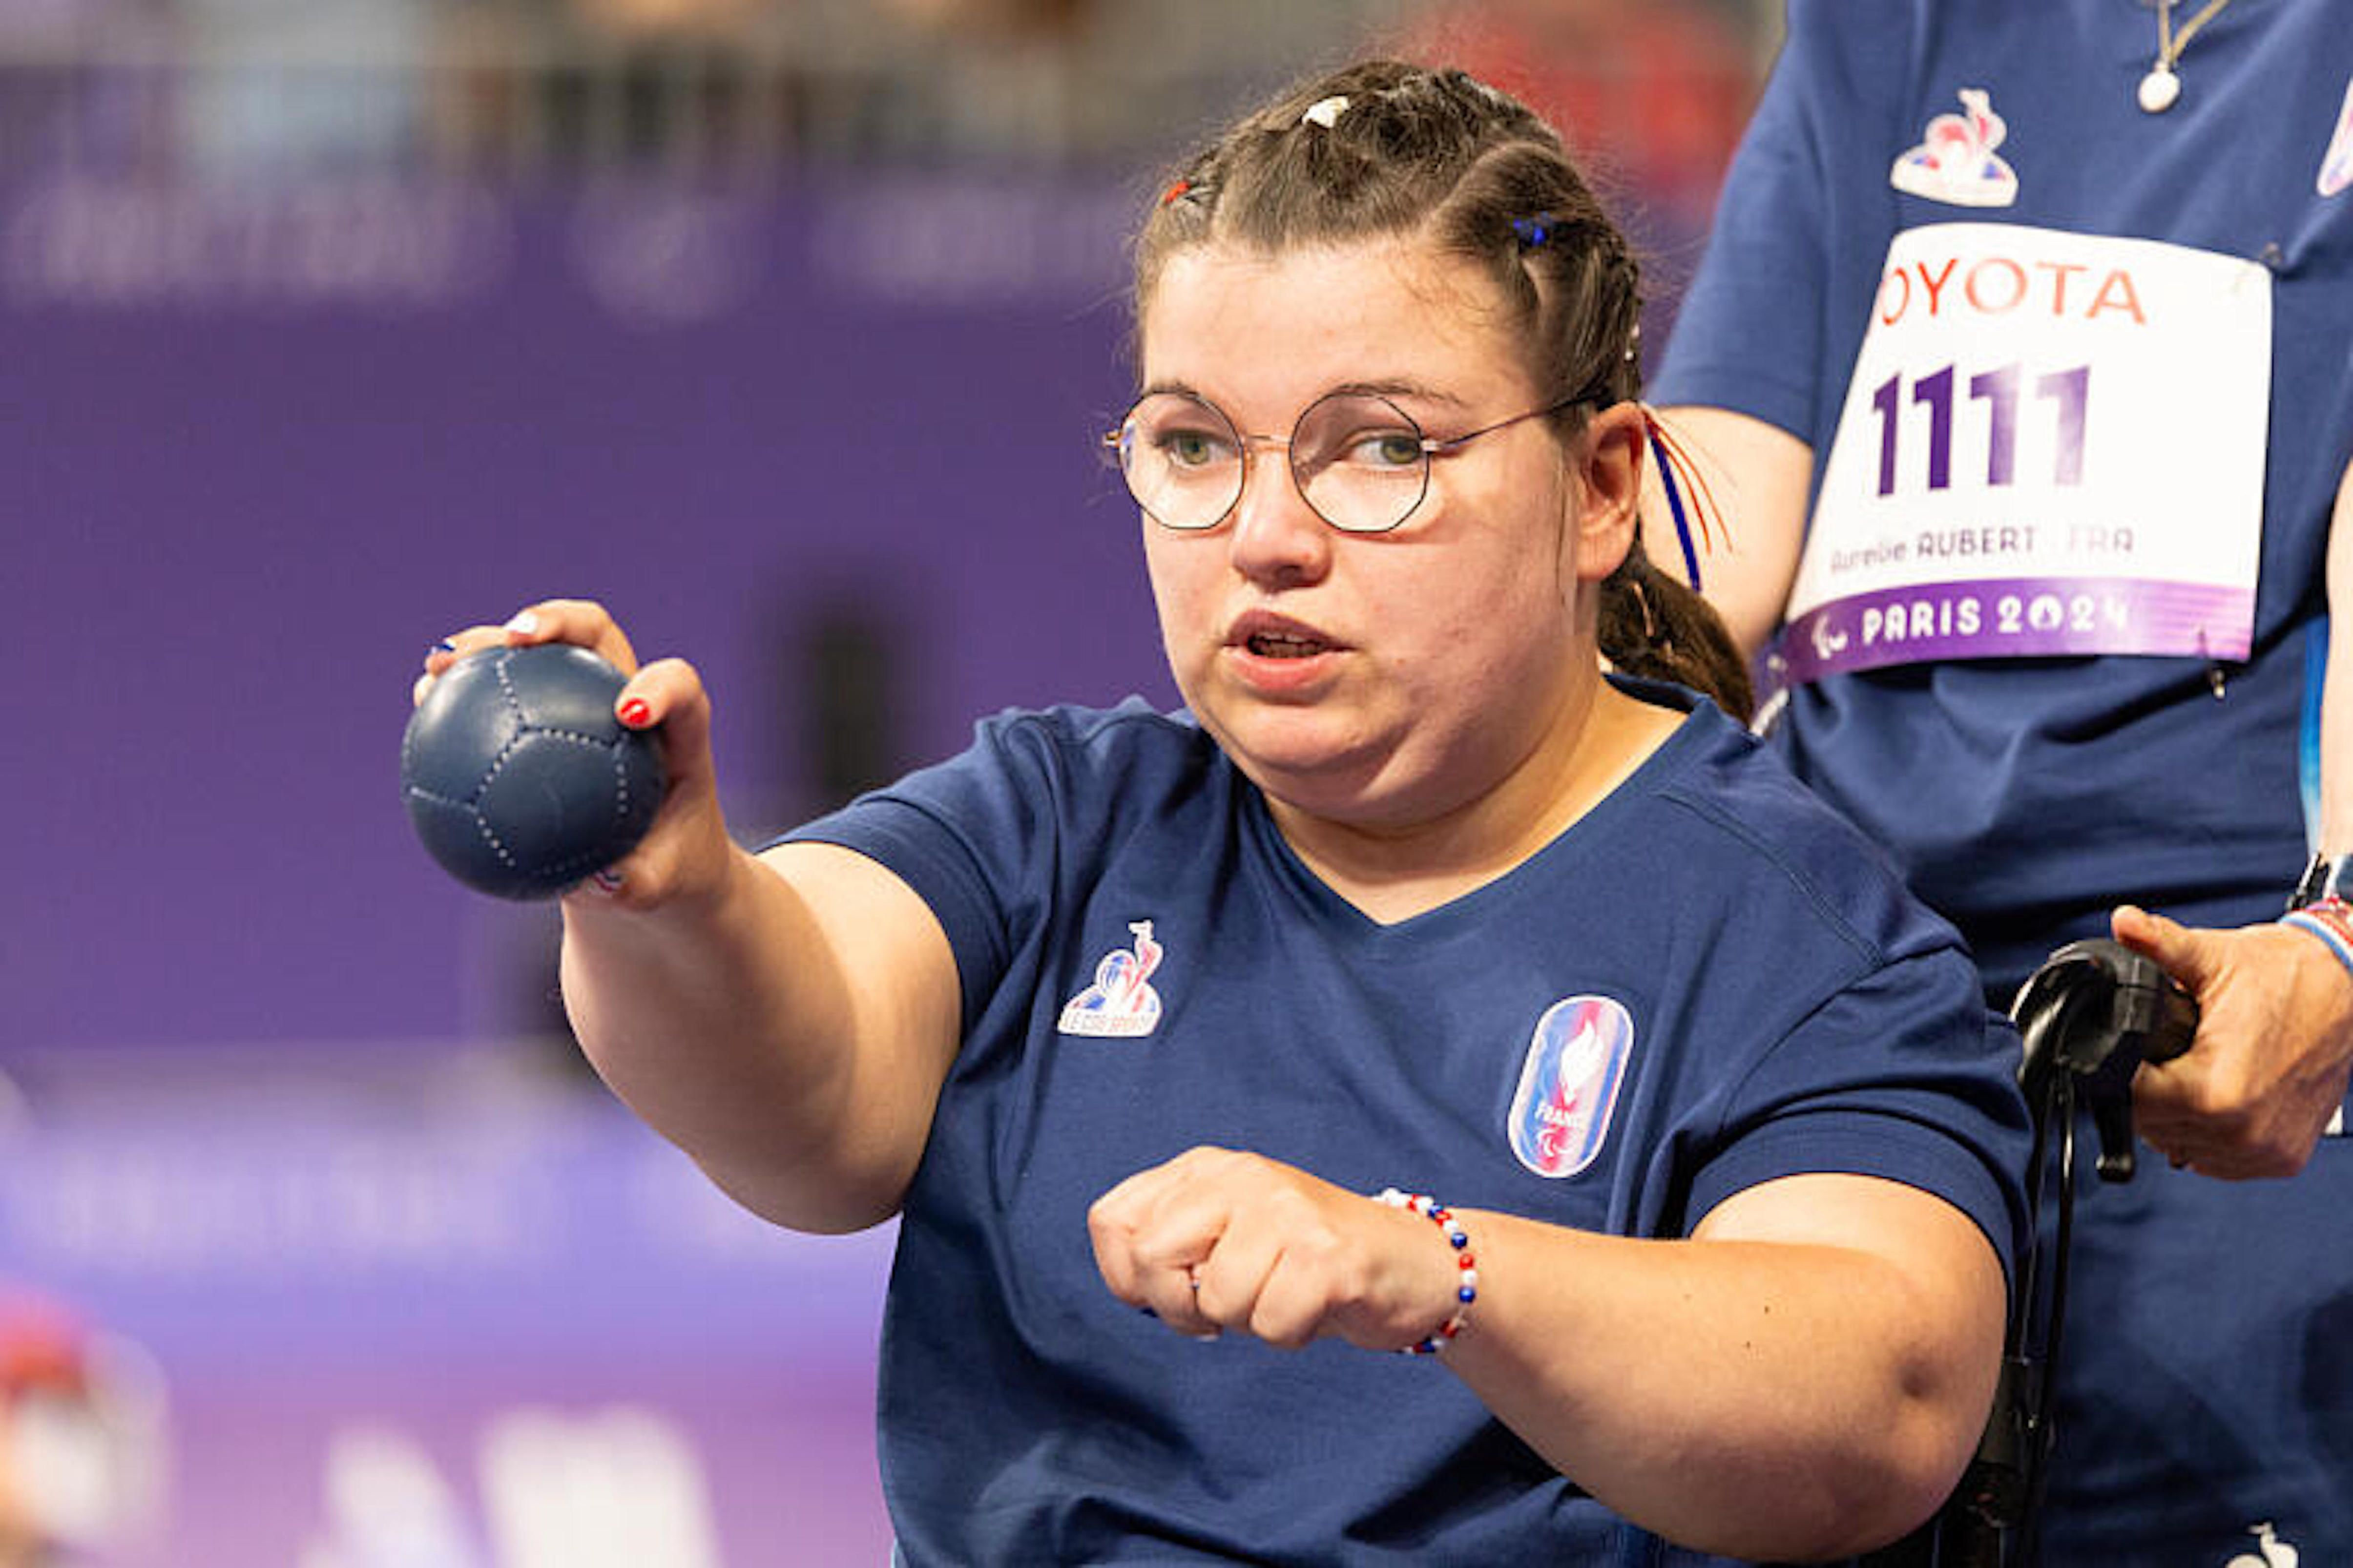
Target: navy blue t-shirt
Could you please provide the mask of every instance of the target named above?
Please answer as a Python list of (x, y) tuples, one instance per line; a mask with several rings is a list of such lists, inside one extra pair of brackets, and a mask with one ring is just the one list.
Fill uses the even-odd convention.
[[(1813, 444), (1818, 485), (1868, 323), (1897, 231), (1962, 221), (2157, 239), (2258, 262), (2272, 278), (2271, 386), (2253, 652), (2243, 663), (2138, 655), (1933, 662), (1832, 676), (1797, 689), (1773, 736), (1798, 772), (1885, 844), (1926, 899), (1958, 924), (2001, 995), (2062, 942), (2104, 931), (2109, 906), (2129, 898), (2193, 924), (2239, 926), (2277, 916), (2306, 856), (2299, 776), (2316, 766), (2317, 678), (2327, 640), (2323, 564), (2333, 500), (2353, 440), (2353, 21), (2341, 3), (2239, 0), (2200, 27), (2180, 58), (2180, 101), (2153, 116), (2135, 98), (2157, 47), (2152, 7), (2127, 0), (1790, 0), (1788, 41), (1724, 187), (1714, 235), (1653, 386), (1658, 399), (1746, 411)], [(2353, 1148), (2330, 1136), (2294, 1181), (2232, 1184), (2177, 1172), (2147, 1158), (2131, 1187), (2085, 1184), (2080, 1202), (2044, 1561), (2217, 1568), (2241, 1559), (2353, 1563), (2353, 1247), (2343, 1244), (2353, 1199)], [(2010, 205), (1960, 206), (1898, 189), (1894, 168), (1967, 90), (1978, 91), (2007, 130), (1995, 153), (2016, 180)], [(2214, 409), (2192, 398), (2143, 432), (2152, 463), (2198, 465)], [(2087, 277), (2071, 297), (2079, 310), (2095, 298)]]
[[(965, 1034), (903, 1213), (882, 1338), (880, 1428), (885, 1489), (909, 1564), (1694, 1563), (1611, 1516), (1514, 1437), (1443, 1366), (1324, 1341), (1288, 1353), (1240, 1336), (1194, 1343), (1114, 1299), (1096, 1273), (1085, 1222), (1090, 1203), (1126, 1176), (1203, 1143), (1252, 1150), (1366, 1193), (1388, 1185), (1601, 1233), (1680, 1237), (1730, 1193), (1797, 1171), (1860, 1171), (1925, 1188), (1972, 1216), (2007, 1261), (2021, 1219), (2022, 1109), (2010, 1078), (2016, 1042), (1987, 1012), (1952, 930), (1908, 897), (1884, 861), (1706, 704), (1614, 794), (1511, 874), (1419, 917), (1383, 926), (1338, 897), (1290, 852), (1258, 793), (1195, 724), (1131, 703), (1114, 710), (1008, 714), (981, 725), (974, 748), (795, 834), (849, 845), (888, 866), (921, 894), (948, 933), (962, 982)], [(1681, 706), (1689, 693), (1628, 685)]]

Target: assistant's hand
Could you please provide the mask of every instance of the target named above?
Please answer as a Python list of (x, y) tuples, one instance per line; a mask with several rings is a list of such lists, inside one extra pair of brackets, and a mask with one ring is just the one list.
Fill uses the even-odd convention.
[(711, 706), (697, 671), (682, 660), (666, 659), (640, 667), (628, 639), (602, 605), (586, 600), (548, 599), (531, 605), (500, 626), (477, 625), (453, 634), (430, 652), (411, 697), (420, 704), (434, 681), (464, 657), (495, 647), (564, 641), (594, 651), (630, 677), (616, 699), (616, 715), (628, 728), (654, 732), (670, 781), (665, 799), (644, 839), (624, 860), (564, 895), (567, 906), (585, 900), (598, 906), (644, 909), (716, 892), (723, 885), (735, 853), (720, 811), (710, 745)]
[(2192, 928), (2126, 905), (2111, 915), (2116, 939), (2160, 964), (2194, 994), (2201, 1017), (2190, 1051), (2168, 1063), (2142, 1065), (2133, 1082), (2137, 1123), (2141, 1135), (2168, 1159), (2208, 1175), (2233, 1179), (2293, 1175), (2304, 1167), (2324, 1128), (2343, 1106), (2353, 1065), (2353, 980), (2322, 942), (2288, 926), (2257, 926), (2236, 929)]
[(1390, 1351), (1419, 1340), (1453, 1315), (1459, 1269), (1442, 1234), (1426, 1218), (1382, 1204), (1261, 1156), (1204, 1146), (1128, 1178), (1096, 1201), (1088, 1220), (1099, 1269), (1114, 1296), (1134, 1306), (1150, 1308), (1175, 1330), (1198, 1336), (1232, 1328), (1283, 1348), (1298, 1348), (1319, 1337), (1338, 1336), (1364, 1348)]

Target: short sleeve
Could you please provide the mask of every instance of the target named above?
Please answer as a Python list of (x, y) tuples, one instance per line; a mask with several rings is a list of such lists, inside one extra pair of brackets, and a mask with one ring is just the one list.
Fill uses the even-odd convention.
[(1016, 943), (1012, 928), (1020, 889), (1034, 881), (1032, 867), (1047, 851), (1042, 840), (1048, 825), (1037, 808), (1046, 770), (1037, 752), (1042, 743), (1032, 727), (997, 720), (982, 723), (968, 750), (866, 795), (779, 838), (776, 842), (818, 842), (845, 847), (880, 863), (910, 885), (941, 924), (957, 964), (965, 1018), (977, 1017), (1005, 972)]
[(1721, 1139), (1694, 1180), (1690, 1213), (1694, 1224), (1715, 1204), (1745, 1189), (1788, 1175), (1833, 1172), (1885, 1178), (1930, 1192), (1970, 1216), (2010, 1269), (2029, 1230), (2022, 1191), (2029, 1128), (2014, 1075), (2021, 1051), (2010, 1022), (1985, 1008), (1976, 970), (1957, 947), (1938, 947), (1891, 960), (1833, 994), (1760, 1056), (1728, 1100)]
[(776, 841), (828, 842), (868, 856), (906, 882), (939, 920), (955, 959), (966, 1022), (980, 1018), (1066, 886), (1086, 878), (1077, 861), (1100, 856), (1121, 839), (1120, 822), (1197, 780), (1205, 745), (1197, 727), (1167, 721), (1138, 698), (1104, 710), (1068, 706), (1035, 711), (1010, 710), (981, 721), (966, 751), (876, 790)]

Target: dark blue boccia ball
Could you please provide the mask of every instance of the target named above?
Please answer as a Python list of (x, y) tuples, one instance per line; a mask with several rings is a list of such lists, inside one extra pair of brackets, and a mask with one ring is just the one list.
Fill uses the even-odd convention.
[(613, 708), (626, 678), (612, 664), (585, 648), (551, 643), (496, 649), (463, 658), (436, 681), (408, 722), (402, 747), (401, 777), (404, 801), (417, 835), (431, 856), (460, 883), (483, 893), (517, 901), (551, 897), (623, 858), (643, 837), (662, 800), (667, 777), (650, 737), (620, 726)]

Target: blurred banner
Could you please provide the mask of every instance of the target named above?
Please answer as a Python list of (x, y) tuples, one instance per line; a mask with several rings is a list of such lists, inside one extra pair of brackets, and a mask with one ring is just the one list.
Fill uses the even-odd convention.
[(0, 1546), (10, 1512), (120, 1568), (719, 1568), (723, 1564), (881, 1563), (888, 1552), (871, 1441), (872, 1351), (890, 1236), (795, 1237), (751, 1218), (552, 1052), (75, 1052), (19, 1065), (16, 1105), (0, 1149)]

